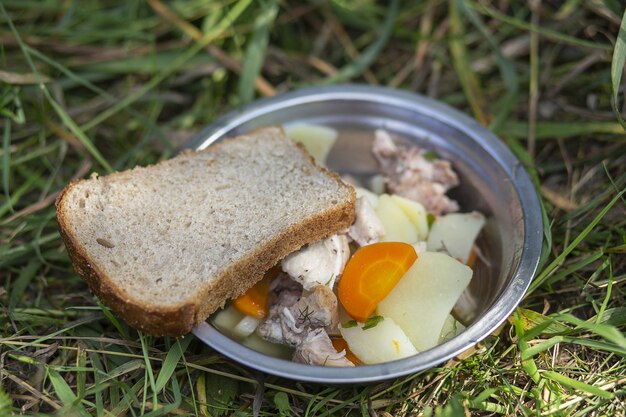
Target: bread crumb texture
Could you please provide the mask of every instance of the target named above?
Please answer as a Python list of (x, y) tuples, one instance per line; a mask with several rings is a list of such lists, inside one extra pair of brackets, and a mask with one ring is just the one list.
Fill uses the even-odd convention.
[(57, 215), (62, 233), (77, 271), (86, 278), (92, 290), (132, 325), (156, 334), (182, 334), (223, 304), (227, 299), (241, 294), (262, 276), (263, 272), (287, 254), (305, 244), (322, 238), (350, 225), (354, 210), (354, 190), (335, 175), (315, 165), (311, 157), (285, 137), (280, 128), (265, 128), (234, 139), (229, 139), (198, 152), (185, 152), (169, 160), (154, 165), (75, 182), (67, 186), (57, 202)]

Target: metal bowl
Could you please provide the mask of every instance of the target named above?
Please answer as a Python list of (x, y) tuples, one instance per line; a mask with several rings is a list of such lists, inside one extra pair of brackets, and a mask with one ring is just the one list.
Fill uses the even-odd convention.
[(454, 314), (469, 327), (452, 340), (408, 358), (387, 363), (349, 368), (335, 368), (300, 364), (267, 356), (246, 347), (222, 334), (206, 321), (192, 330), (196, 336), (214, 349), (240, 363), (264, 372), (297, 380), (324, 383), (368, 383), (411, 374), (437, 365), (468, 349), (486, 337), (505, 321), (521, 300), (536, 270), (542, 245), (542, 220), (539, 203), (534, 187), (521, 164), (498, 138), (469, 117), (441, 103), (419, 95), (387, 88), (355, 85), (334, 86), (304, 89), (255, 102), (248, 106), (225, 115), (203, 130), (190, 144), (191, 148), (202, 149), (225, 137), (232, 137), (263, 126), (304, 122), (332, 126), (341, 132), (327, 162), (331, 169), (363, 179), (373, 174), (377, 168), (369, 150), (374, 130), (381, 128), (435, 151), (442, 157), (451, 160), (461, 180), (461, 185), (450, 194), (461, 203), (462, 211), (479, 210), (489, 219), (479, 239), (479, 245), (488, 262), (478, 262), (470, 285), (455, 307)]

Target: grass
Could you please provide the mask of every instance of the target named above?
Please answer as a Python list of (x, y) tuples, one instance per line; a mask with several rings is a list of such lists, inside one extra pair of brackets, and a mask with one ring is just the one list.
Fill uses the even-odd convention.
[[(292, 1), (265, 0), (113, 1), (4, 0), (0, 5), (0, 131), (2, 136), (0, 211), (0, 414), (95, 416), (176, 415), (228, 416), (265, 415), (347, 416), (560, 415), (567, 416), (626, 415), (626, 151), (623, 74), (626, 51), (626, 14), (617, 0), (547, 2), (459, 0), (393, 1), (388, 8), (372, 0)], [(496, 333), (465, 354), (434, 369), (376, 385), (331, 387), (295, 382), (257, 373), (226, 359), (192, 338), (155, 338), (129, 328), (88, 292), (84, 283), (74, 274), (56, 228), (53, 202), (60, 189), (72, 179), (153, 162), (172, 156), (187, 139), (217, 116), (258, 96), (268, 96), (302, 86), (345, 81), (389, 85), (429, 95), (467, 112), (502, 138), (528, 168), (541, 196), (546, 212), (544, 259), (527, 296), (511, 319)]]

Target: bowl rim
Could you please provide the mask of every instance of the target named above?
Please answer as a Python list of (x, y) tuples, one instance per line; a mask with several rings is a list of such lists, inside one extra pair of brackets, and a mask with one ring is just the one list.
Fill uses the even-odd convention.
[(435, 367), (474, 346), (494, 332), (511, 314), (521, 301), (538, 267), (543, 240), (543, 223), (539, 200), (533, 184), (524, 167), (508, 148), (496, 136), (473, 119), (441, 102), (418, 94), (386, 87), (351, 84), (305, 88), (255, 101), (220, 117), (199, 132), (188, 144), (188, 148), (202, 150), (238, 126), (270, 113), (294, 106), (329, 100), (364, 101), (403, 108), (435, 119), (462, 132), (484, 149), (505, 172), (518, 196), (524, 223), (523, 246), (518, 267), (489, 310), (480, 317), (458, 336), (431, 349), (401, 360), (351, 368), (340, 368), (306, 365), (272, 357), (250, 349), (224, 335), (205, 321), (194, 327), (193, 334), (214, 349), (233, 360), (251, 368), (274, 375), (305, 382), (342, 384), (353, 383), (370, 383), (404, 376)]

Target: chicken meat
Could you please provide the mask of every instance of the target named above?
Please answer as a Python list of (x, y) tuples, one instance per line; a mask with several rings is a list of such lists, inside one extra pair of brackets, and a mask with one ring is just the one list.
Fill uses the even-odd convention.
[(288, 308), (294, 305), (301, 298), (303, 291), (302, 286), (285, 273), (281, 273), (270, 283), (270, 291), (268, 299), (269, 311), (267, 316), (260, 325), (256, 329), (257, 334), (264, 339), (276, 343), (286, 343), (293, 346), (297, 344), (301, 337), (299, 329), (295, 327), (295, 320), (292, 315), (288, 312)]
[(354, 367), (354, 364), (346, 358), (346, 351), (337, 352), (333, 345), (331, 339), (323, 328), (318, 328), (308, 333), (305, 339), (297, 346), (292, 359), (295, 362), (317, 365), (336, 367)]
[(291, 254), (282, 260), (281, 264), (283, 271), (289, 274), (293, 279), (301, 284), (307, 291), (318, 285), (325, 285), (332, 288), (337, 278), (341, 274), (350, 255), (347, 236), (341, 234), (337, 234), (323, 240), (308, 245), (298, 251)]
[(378, 242), (385, 233), (384, 226), (378, 217), (374, 209), (365, 197), (359, 197), (356, 202), (355, 209), (355, 221), (349, 229), (348, 235), (361, 247)]
[(320, 285), (314, 287), (312, 291), (296, 296), (297, 292), (293, 290), (292, 284), (282, 283), (282, 289), (270, 302), (270, 308), (268, 316), (257, 328), (257, 334), (261, 337), (272, 342), (296, 346), (300, 345), (306, 338), (310, 331), (321, 328), (331, 331), (338, 326), (338, 299), (332, 290), (326, 286)]
[(415, 145), (409, 145), (395, 142), (387, 131), (378, 129), (375, 133), (375, 137), (372, 148), (372, 152), (379, 163), (385, 179), (387, 187), (390, 192), (421, 203), (431, 214), (438, 215), (458, 211), (459, 207), (458, 203), (445, 195), (449, 189), (458, 185), (459, 181), (458, 177), (451, 167), (451, 163), (445, 160), (428, 158), (426, 151)]

